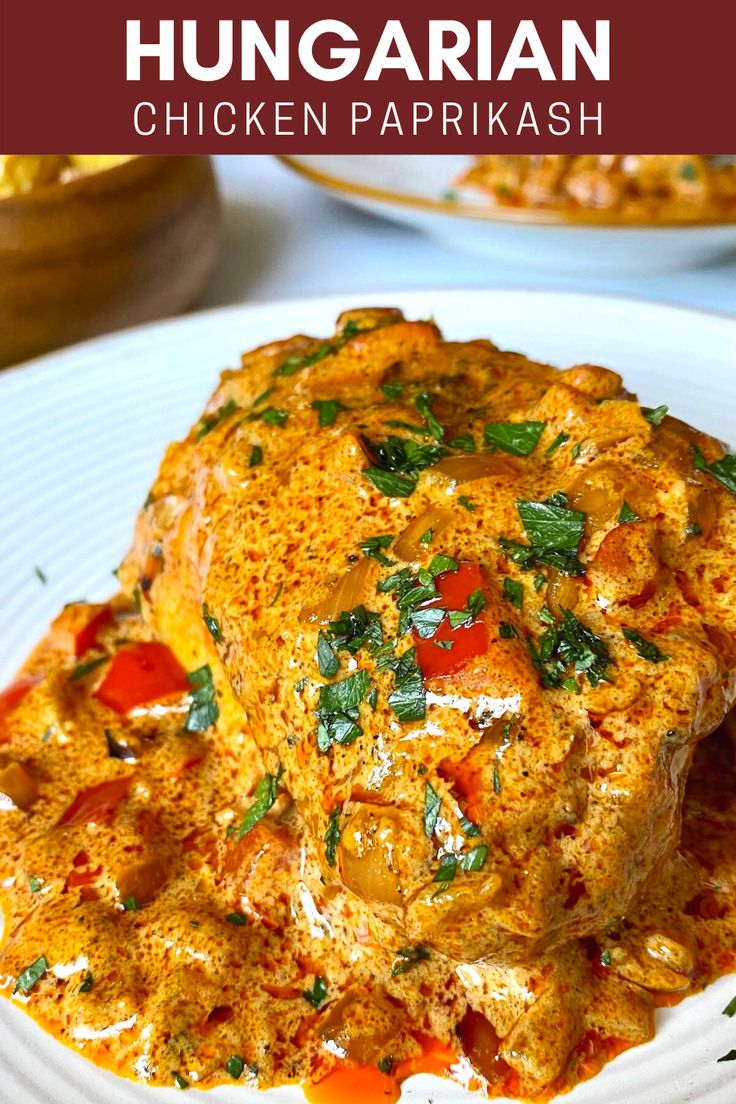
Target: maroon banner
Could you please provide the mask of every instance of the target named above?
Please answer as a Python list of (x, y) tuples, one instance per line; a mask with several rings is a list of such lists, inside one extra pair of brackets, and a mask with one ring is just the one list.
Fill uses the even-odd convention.
[(359, 152), (569, 152), (724, 153), (736, 150), (733, 103), (736, 6), (722, 1), (685, 8), (662, 0), (527, 2), (405, 5), (405, 15), (393, 4), (378, 2), (356, 9), (331, 2), (301, 4), (281, 2), (246, 4), (232, 0), (77, 0), (70, 4), (0, 2), (0, 150), (7, 153)]

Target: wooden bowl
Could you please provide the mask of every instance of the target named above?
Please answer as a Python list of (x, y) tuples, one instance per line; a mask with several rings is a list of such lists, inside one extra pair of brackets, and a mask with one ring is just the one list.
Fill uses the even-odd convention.
[(166, 316), (190, 306), (202, 289), (216, 257), (219, 233), (219, 200), (210, 158), (197, 156), (147, 156), (24, 195), (0, 200), (0, 367), (97, 334)]

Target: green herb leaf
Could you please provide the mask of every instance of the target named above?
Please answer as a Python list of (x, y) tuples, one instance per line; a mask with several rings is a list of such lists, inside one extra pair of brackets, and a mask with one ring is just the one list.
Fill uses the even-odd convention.
[(703, 454), (697, 445), (693, 445), (693, 465), (696, 471), (703, 471), (709, 474), (719, 482), (731, 493), (736, 495), (736, 454), (727, 454), (717, 461), (707, 463)]
[(466, 837), (471, 838), (476, 837), (480, 835), (480, 827), (464, 815), (460, 819), (460, 826), (463, 833)]
[(378, 468), (368, 468), (363, 472), (377, 490), (387, 497), (398, 498), (405, 498), (410, 496), (415, 489), (417, 480), (415, 476), (402, 474), (394, 472), (388, 472)]
[(478, 588), (469, 595), (464, 610), (451, 610), (447, 613), (451, 629), (455, 630), (461, 627), (469, 627), (475, 621), (486, 606), (485, 598), (482, 590)]
[(539, 572), (534, 576), (533, 583), (534, 588), (536, 592), (539, 592), (541, 588), (544, 584), (546, 580), (543, 573)]
[(47, 584), (48, 580), (46, 575), (40, 567), (34, 567), (34, 572), (37, 577), (43, 585)]
[(362, 604), (349, 611), (342, 611), (336, 620), (328, 623), (322, 634), (330, 644), (333, 651), (345, 651), (354, 656), (362, 647), (369, 646), (372, 650), (383, 644), (383, 636), (380, 615), (373, 611), (368, 611)]
[(599, 961), (601, 966), (606, 967), (610, 967), (612, 961), (611, 954), (609, 950), (606, 949), (601, 952)]
[(503, 585), (503, 597), (519, 610), (523, 608), (524, 589), (523, 584), (509, 577), (505, 577)]
[(436, 440), (440, 442), (444, 439), (444, 429), (440, 424), (432, 413), (431, 407), (435, 397), (423, 392), (415, 397), (415, 405), (418, 412), (425, 420), (429, 434)]
[(654, 663), (658, 663), (666, 661), (671, 657), (662, 653), (654, 643), (646, 641), (637, 631), (631, 629), (623, 628), (622, 633), (626, 640), (633, 645), (638, 655), (642, 658)]
[[(274, 407), (267, 407), (254, 417), (261, 420), (266, 424), (272, 426), (283, 427), (289, 416), (288, 412)], [(253, 414), (250, 419), (253, 419)]]
[[(445, 617), (446, 611), (440, 606), (414, 610), (410, 615), (410, 621), (412, 626), (416, 631), (420, 638), (424, 639), (428, 639), (434, 636), (440, 624)], [(445, 645), (451, 641), (446, 641)]]
[(731, 1018), (736, 1016), (736, 995), (732, 999), (723, 1010), (723, 1014)]
[(545, 457), (550, 457), (561, 447), (565, 445), (570, 439), (568, 433), (561, 432), (548, 447), (544, 452)]
[[(458, 858), (458, 868), (464, 871), (478, 871), (484, 867), (487, 857), (488, 847), (481, 844), (462, 854)], [(494, 777), (494, 791), (499, 792), (500, 788), (496, 790)]]
[(532, 663), (540, 676), (543, 688), (562, 688), (571, 692), (578, 692), (579, 688), (574, 677), (567, 675), (570, 668), (575, 672), (585, 674), (591, 686), (596, 686), (602, 681), (608, 681), (608, 671), (611, 661), (608, 651), (603, 641), (594, 634), (567, 609), (562, 609), (562, 620), (547, 628), (536, 644), (531, 639), (526, 642)]
[(83, 981), (78, 990), (79, 993), (87, 993), (92, 989), (94, 980), (92, 973), (88, 971)]
[(255, 398), (252, 405), (255, 407), (260, 405), (268, 399), (275, 390), (275, 386), (270, 386)]
[(263, 461), (263, 450), (261, 446), (253, 444), (249, 461), (249, 466), (253, 467), (261, 465)]
[(335, 399), (328, 400), (316, 400), (312, 402), (311, 408), (318, 412), (318, 422), (320, 427), (327, 427), (331, 426), (335, 423), (338, 413), (348, 409), (343, 403)]
[(393, 664), (394, 678), (394, 689), (388, 698), (388, 704), (400, 722), (422, 721), (426, 715), (426, 693), (421, 670), (415, 661), (415, 649), (406, 652)]
[(293, 354), (280, 364), (274, 373), (274, 377), (287, 376), (292, 376), (306, 368), (311, 367), (337, 350), (335, 345), (323, 343), (313, 352), (305, 354)]
[(390, 382), (379, 385), (379, 388), (389, 401), (393, 401), (399, 398), (404, 388), (404, 382)]
[(360, 670), (338, 682), (320, 686), (317, 714), (318, 721), (317, 742), (320, 750), (326, 752), (334, 742), (345, 746), (362, 734), (362, 728), (357, 723), (359, 707), (370, 688), (370, 677), (366, 671)]
[(205, 731), (215, 724), (219, 717), (220, 711), (215, 695), (215, 689), (210, 666), (205, 665), (200, 668), (187, 674), (187, 679), (193, 689), (190, 693), (190, 705), (188, 714), (184, 727), (186, 732), (200, 732)]
[(467, 452), (474, 452), (477, 450), (475, 440), (471, 434), (464, 434), (458, 436), (447, 442), (448, 446), (451, 448)]
[(76, 681), (85, 677), (100, 666), (108, 661), (109, 656), (102, 656), (87, 662), (77, 664), (69, 675), (69, 682)]
[(501, 622), (499, 625), (499, 635), (501, 639), (510, 639), (519, 637), (518, 631), (512, 623), (508, 622)]
[(578, 459), (581, 453), (583, 445), (585, 442), (585, 438), (575, 443), (575, 444), (571, 450), (571, 458), (574, 462)]
[(502, 788), (501, 784), (499, 763), (498, 759), (494, 759), (493, 776), (493, 789), (496, 794), (500, 793)]
[(230, 912), (225, 917), (226, 921), (234, 926), (244, 926), (246, 922), (245, 916), (243, 914), (236, 912)]
[(729, 1050), (729, 1052), (718, 1059), (718, 1063), (725, 1062), (736, 1061), (736, 1049)]
[(324, 839), (325, 849), (325, 855), (328, 865), (332, 867), (336, 862), (336, 850), (340, 840), (341, 834), (340, 819), (342, 810), (340, 806), (336, 806), (332, 811), (329, 818), (327, 828)]
[(203, 416), (199, 423), (195, 432), (195, 441), (199, 441), (203, 437), (210, 433), (217, 425), (232, 414), (238, 409), (238, 404), (233, 400), (229, 400), (214, 413), (210, 415)]
[(424, 828), (426, 836), (431, 839), (435, 830), (442, 800), (436, 792), (429, 782), (425, 782), (424, 809)]
[(245, 1067), (245, 1060), (239, 1055), (232, 1055), (225, 1064), (225, 1070), (232, 1079), (237, 1081), (241, 1077)]
[(43, 888), (44, 881), (32, 874), (28, 874), (27, 878), (29, 889), (32, 894), (38, 893)]
[(202, 603), (202, 616), (205, 624), (212, 638), (218, 643), (222, 643), (223, 639), (218, 620), (211, 614), (206, 603)]
[(534, 547), (535, 552), (552, 550), (570, 552), (576, 552), (583, 537), (585, 525), (585, 515), (581, 512), (568, 508), (565, 495), (555, 501), (549, 500), (543, 502), (521, 501), (517, 502), (517, 510), (523, 523), (526, 534)]
[(121, 902), (123, 911), (138, 911), (141, 907), (139, 902), (135, 896), (131, 895)]
[(189, 1089), (190, 1086), (188, 1081), (179, 1073), (175, 1071), (173, 1075), (175, 1084), (178, 1089), (183, 1091)]
[(433, 535), (433, 530), (430, 528), (418, 538), (419, 543), (426, 545), (428, 545), (431, 543)]
[(48, 964), (45, 956), (42, 955), (23, 970), (17, 978), (13, 990), (13, 994), (20, 991), (25, 995), (28, 995), (37, 983), (46, 973), (48, 969)]
[(327, 985), (325, 979), (321, 976), (316, 976), (311, 990), (304, 990), (301, 995), (317, 1010), (326, 998), (327, 994)]
[(365, 556), (374, 558), (383, 566), (391, 566), (392, 561), (383, 554), (383, 550), (387, 549), (395, 539), (393, 534), (371, 537), (360, 543), (359, 547), (361, 551)]
[(466, 496), (462, 495), (458, 497), (458, 503), (466, 510), (471, 513), (475, 513), (475, 506)]
[(542, 422), (529, 421), (514, 423), (493, 423), (485, 425), (484, 438), (486, 444), (509, 454), (520, 457), (528, 456), (535, 450), (546, 424)]
[(621, 508), (618, 518), (618, 524), (624, 524), (631, 523), (642, 520), (629, 505), (626, 501), (624, 501)]
[(336, 676), (340, 669), (340, 661), (324, 633), (319, 632), (317, 642), (317, 660), (320, 673), (323, 678), (332, 678)]
[(668, 407), (665, 405), (661, 405), (655, 408), (650, 408), (642, 407), (641, 412), (644, 418), (655, 428), (659, 427), (664, 418), (668, 413)]
[(266, 814), (274, 804), (278, 796), (279, 783), (284, 771), (281, 767), (276, 775), (266, 773), (256, 786), (253, 802), (247, 812), (238, 830), (237, 835), (238, 840), (243, 838)]
[(396, 977), (404, 974), (422, 961), (426, 961), (430, 959), (430, 953), (424, 946), (418, 945), (410, 945), (397, 950), (398, 961), (394, 963), (391, 972), (392, 976)]
[(381, 442), (371, 442), (365, 436), (361, 439), (368, 456), (372, 459), (373, 465), (364, 470), (364, 474), (380, 492), (389, 497), (408, 497), (413, 491), (416, 485), (419, 472), (437, 462), (446, 451), (437, 443), (421, 444), (409, 439), (403, 439), (391, 436)]

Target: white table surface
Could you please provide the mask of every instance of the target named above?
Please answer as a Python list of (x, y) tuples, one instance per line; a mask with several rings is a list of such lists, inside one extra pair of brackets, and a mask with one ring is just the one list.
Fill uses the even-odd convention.
[(660, 276), (637, 276), (608, 279), (540, 274), (447, 250), (420, 233), (352, 209), (294, 174), (275, 158), (257, 155), (215, 157), (225, 208), (225, 238), (219, 266), (198, 306), (204, 307), (355, 290), (357, 304), (361, 292), (434, 287), (538, 287), (569, 290), (585, 290), (664, 301), (736, 314), (736, 259), (709, 267)]

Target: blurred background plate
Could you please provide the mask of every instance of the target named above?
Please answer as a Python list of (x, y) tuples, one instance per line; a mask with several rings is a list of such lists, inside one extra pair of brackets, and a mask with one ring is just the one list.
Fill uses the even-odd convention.
[(711, 219), (683, 224), (622, 225), (604, 212), (587, 210), (567, 211), (493, 206), (482, 193), (457, 183), (473, 160), (468, 155), (301, 155), (281, 158), (286, 165), (344, 202), (423, 231), (450, 248), (554, 274), (563, 273), (611, 275), (657, 273), (695, 267), (724, 257), (736, 250), (736, 220), (716, 223)]
[[(736, 319), (639, 301), (573, 294), (516, 291), (429, 291), (378, 292), (296, 300), (216, 310), (97, 339), (1, 374), (0, 495), (0, 685), (6, 683), (64, 602), (73, 599), (101, 600), (116, 587), (111, 573), (129, 544), (135, 512), (143, 501), (167, 440), (181, 436), (196, 419), (222, 368), (237, 365), (242, 350), (296, 332), (330, 334), (341, 310), (358, 305), (400, 306), (409, 317), (434, 317), (449, 339), (491, 338), (499, 344), (560, 366), (592, 360), (618, 370), (646, 405), (669, 403), (672, 413), (726, 439), (736, 423), (736, 377), (732, 372)], [(716, 1060), (736, 1044), (736, 1022), (720, 1014), (736, 990), (736, 978), (725, 978), (676, 1008), (659, 1010), (657, 1039), (618, 1058), (601, 1073), (563, 1098), (570, 1104), (693, 1104), (733, 1104), (734, 1066)], [(180, 1100), (176, 1090), (154, 1090), (115, 1078), (43, 1033), (19, 1008), (0, 998), (0, 1103), (10, 1104), (144, 1104)], [(457, 1085), (422, 1075), (407, 1083), (403, 1098), (409, 1104), (478, 1104)], [(296, 1104), (304, 1099), (298, 1088), (272, 1090), (266, 1097), (236, 1085), (208, 1092), (206, 1104)], [(47, 586), (35, 574), (36, 565), (48, 576)]]

